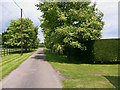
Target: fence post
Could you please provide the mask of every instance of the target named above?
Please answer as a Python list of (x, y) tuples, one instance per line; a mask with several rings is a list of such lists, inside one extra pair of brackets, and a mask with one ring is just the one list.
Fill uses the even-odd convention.
[(8, 47), (8, 53), (9, 55), (9, 50), (10, 50)]
[(0, 48), (0, 57), (2, 57), (2, 48)]
[(10, 53), (10, 47), (9, 49), (9, 55)]
[(5, 57), (5, 47), (3, 51), (4, 55)]
[(8, 49), (7, 47), (7, 49), (7, 56), (9, 52)]

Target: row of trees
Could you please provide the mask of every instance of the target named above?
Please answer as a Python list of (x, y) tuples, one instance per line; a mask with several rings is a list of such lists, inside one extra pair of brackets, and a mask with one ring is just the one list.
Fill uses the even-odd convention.
[(68, 58), (69, 57), (71, 52), (70, 50), (72, 49), (73, 51), (77, 49), (81, 50), (79, 51), (84, 51), (88, 50), (88, 48), (85, 42), (92, 40), (100, 39), (101, 37), (101, 30), (103, 29), (104, 23), (102, 20), (103, 16), (103, 13), (96, 8), (96, 3), (87, 2), (83, 1), (79, 2), (75, 2), (75, 0), (74, 1), (68, 2), (41, 2), (35, 6), (39, 7), (38, 8), (38, 10), (42, 11), (44, 13), (41, 20), (42, 24), (41, 26), (44, 33), (45, 42), (45, 46), (53, 51), (60, 53), (67, 53)]
[[(21, 24), (21, 19), (16, 20), (12, 20), (10, 23), (10, 24), (7, 29), (3, 34), (2, 32), (2, 41), (4, 46), (7, 47), (14, 47), (18, 48), (22, 45), (21, 44), (24, 46), (22, 47), (26, 49), (26, 50), (31, 48), (35, 48), (38, 47), (39, 43), (39, 40), (37, 36), (38, 34), (38, 26), (34, 26), (32, 21), (28, 18), (22, 18), (22, 27)], [(22, 35), (21, 32), (21, 26), (22, 28)], [(21, 36), (22, 38), (24, 40), (21, 40)]]
[(0, 34), (0, 49), (2, 45), (2, 34)]

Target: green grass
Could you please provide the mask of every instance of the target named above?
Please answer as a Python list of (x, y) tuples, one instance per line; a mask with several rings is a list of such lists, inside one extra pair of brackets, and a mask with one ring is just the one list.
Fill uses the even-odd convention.
[(12, 71), (15, 69), (24, 61), (34, 52), (32, 51), (33, 52), (23, 53), (22, 57), (19, 53), (18, 53), (7, 55), (2, 57), (2, 61), (1, 59), (2, 62), (0, 62), (0, 72), (1, 70), (0, 75), (0, 80), (4, 78), (6, 76)]
[(49, 62), (55, 69), (61, 73), (61, 74), (65, 79), (62, 80), (63, 88), (114, 88), (118, 87), (118, 78), (117, 80), (118, 72), (118, 65), (116, 64), (76, 64), (69, 62), (65, 56), (60, 55), (53, 53), (51, 53), (47, 51), (45, 51), (46, 55), (46, 58)]

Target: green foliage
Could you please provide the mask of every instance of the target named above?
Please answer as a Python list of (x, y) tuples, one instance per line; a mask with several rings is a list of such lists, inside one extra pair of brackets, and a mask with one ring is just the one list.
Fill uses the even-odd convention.
[(2, 34), (0, 34), (0, 45), (2, 45)]
[[(45, 41), (45, 46), (50, 49), (51, 49), (56, 52), (62, 53), (64, 52), (66, 48), (77, 48), (83, 51), (83, 50), (87, 50), (87, 48), (85, 44), (83, 43), (86, 41), (100, 39), (101, 35), (101, 31), (105, 22), (102, 21), (103, 13), (98, 10), (95, 3), (87, 2), (81, 0), (81, 2), (75, 2), (76, 0), (72, 1), (74, 2), (43, 2), (36, 5), (38, 8), (38, 10), (40, 10), (44, 13), (41, 20), (42, 21), (42, 25), (41, 26), (44, 33)], [(66, 52), (68, 52), (67, 50)]]
[(119, 46), (120, 39), (102, 39), (100, 40), (96, 40), (94, 43), (94, 47), (93, 45), (94, 49), (94, 55), (95, 61), (112, 62), (116, 62), (119, 61), (120, 62), (119, 52), (120, 50), (120, 44)]
[(2, 34), (0, 34), (0, 48), (2, 44)]
[[(20, 47), (21, 45), (22, 44), (24, 48), (27, 48), (25, 49), (30, 48), (37, 47), (39, 43), (39, 41), (37, 37), (38, 33), (38, 27), (33, 25), (33, 22), (28, 18), (24, 19), (23, 17), (22, 22), (22, 36), (21, 33), (21, 19), (16, 20), (12, 20), (6, 31), (2, 34), (3, 36), (3, 45), (7, 46), (8, 47)], [(23, 38), (23, 42), (21, 41), (21, 37)]]

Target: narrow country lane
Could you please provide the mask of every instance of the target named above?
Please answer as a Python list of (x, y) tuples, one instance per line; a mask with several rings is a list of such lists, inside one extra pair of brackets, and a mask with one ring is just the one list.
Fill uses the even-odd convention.
[(35, 53), (24, 62), (15, 70), (4, 79), (0, 82), (1, 84), (2, 82), (2, 88), (62, 88), (62, 86), (58, 77), (58, 75), (54, 69), (52, 67), (46, 60), (45, 62), (45, 54), (43, 52), (43, 48), (39, 48)]

